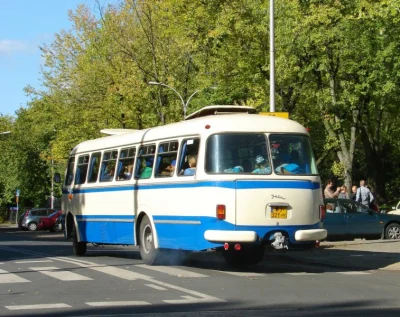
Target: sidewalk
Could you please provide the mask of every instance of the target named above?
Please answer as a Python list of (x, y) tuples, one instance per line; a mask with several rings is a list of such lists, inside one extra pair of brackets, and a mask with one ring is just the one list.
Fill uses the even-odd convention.
[(311, 263), (345, 268), (357, 270), (400, 270), (400, 240), (371, 240), (359, 240), (351, 241), (329, 242), (322, 242), (319, 248), (308, 251), (290, 250), (284, 255), (294, 260)]

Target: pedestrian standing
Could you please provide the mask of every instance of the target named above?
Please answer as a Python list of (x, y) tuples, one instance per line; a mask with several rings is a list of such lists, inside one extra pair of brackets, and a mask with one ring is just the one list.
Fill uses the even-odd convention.
[(353, 187), (352, 185), (352, 189), (351, 198), (352, 200), (356, 201), (357, 190), (357, 186), (355, 184)]
[(339, 199), (347, 199), (347, 188), (344, 184), (341, 188), (340, 192), (338, 196)]
[(340, 191), (340, 187), (337, 187), (335, 192), (333, 189), (334, 185), (334, 184), (332, 180), (330, 178), (327, 182), (326, 189), (325, 187), (324, 193), (324, 197), (327, 198), (337, 198), (339, 195)]
[(360, 186), (357, 190), (356, 197), (356, 201), (368, 207), (369, 207), (370, 203), (373, 202), (374, 198), (370, 190), (366, 187), (365, 186), (365, 182), (364, 180), (360, 180)]

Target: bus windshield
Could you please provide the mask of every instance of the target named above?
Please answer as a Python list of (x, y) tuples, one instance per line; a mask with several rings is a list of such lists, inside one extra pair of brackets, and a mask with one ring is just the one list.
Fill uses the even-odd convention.
[(267, 137), (264, 133), (224, 133), (210, 136), (207, 141), (205, 169), (207, 173), (224, 173), (244, 174), (248, 173), (269, 175), (273, 173), (281, 175), (289, 175), (293, 174), (302, 175), (313, 175), (318, 174), (310, 142), (309, 137), (305, 135), (289, 134), (271, 134)]

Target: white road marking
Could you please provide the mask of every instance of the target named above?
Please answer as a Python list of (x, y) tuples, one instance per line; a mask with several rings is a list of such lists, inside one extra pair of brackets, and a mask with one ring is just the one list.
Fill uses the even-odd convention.
[(162, 287), (152, 284), (144, 284), (147, 286), (151, 288), (153, 288), (159, 290), (164, 290), (162, 291), (167, 290), (166, 288)]
[(150, 303), (143, 301), (114, 301), (110, 302), (86, 302), (85, 304), (89, 305), (90, 306), (98, 307), (117, 306), (130, 306), (147, 305), (151, 305)]
[(349, 275), (366, 275), (371, 274), (370, 272), (354, 271), (351, 271), (347, 272), (337, 272), (338, 274)]
[(13, 262), (17, 264), (34, 263), (38, 263), (53, 262), (52, 260), (26, 260), (24, 261), (19, 261)]
[(198, 277), (207, 277), (209, 276), (203, 274), (192, 272), (190, 271), (177, 268), (165, 266), (150, 266), (145, 264), (141, 264), (139, 265), (135, 265), (135, 266), (151, 270), (160, 272), (174, 276), (181, 277), (197, 278)]
[(45, 304), (27, 305), (22, 305), (4, 306), (9, 310), (19, 310), (38, 309), (45, 309), (64, 308), (69, 308), (72, 306), (62, 303), (58, 303), (56, 304)]
[(264, 277), (268, 275), (265, 273), (248, 272), (244, 272), (226, 271), (222, 271), (216, 270), (216, 272), (224, 273), (227, 274), (242, 277)]
[(196, 298), (192, 296), (180, 296), (184, 299), (170, 300), (164, 300), (162, 301), (171, 304), (192, 304), (210, 302), (208, 299)]
[(155, 280), (151, 280), (152, 283), (157, 284), (164, 287), (173, 289), (186, 293), (193, 295), (197, 297), (199, 297), (203, 300), (200, 302), (225, 302), (225, 300), (215, 297), (207, 295), (206, 294), (191, 290), (181, 287), (171, 284)]
[(314, 273), (302, 272), (293, 272), (291, 273), (284, 273), (287, 275), (299, 276), (314, 275), (318, 275), (318, 273)]
[(110, 266), (98, 266), (94, 267), (88, 267), (89, 269), (97, 271), (117, 277), (122, 279), (129, 280), (135, 280), (139, 279), (150, 280), (152, 279), (152, 277), (138, 273), (127, 270), (114, 267)]
[(30, 281), (25, 279), (15, 274), (7, 272), (7, 271), (0, 269), (0, 284), (13, 283), (21, 283), (32, 282)]
[(51, 257), (44, 253), (36, 252), (25, 250), (20, 250), (12, 247), (0, 246), (0, 249), (26, 254), (37, 256), (42, 256), (48, 259), (52, 260), (65, 262), (77, 265), (77, 266), (84, 267), (101, 272), (122, 278), (123, 278), (126, 273), (128, 275), (126, 279), (141, 279), (151, 283), (156, 284), (162, 287), (173, 289), (202, 298), (201, 302), (226, 302), (225, 300), (205, 294), (171, 284), (158, 281), (153, 279), (153, 277), (137, 273), (130, 271), (107, 266), (100, 265), (96, 263), (85, 261), (75, 261), (69, 258), (65, 257)]
[(89, 280), (93, 280), (90, 278), (67, 270), (63, 270), (56, 267), (31, 267), (30, 270), (36, 271), (59, 280), (66, 281), (70, 281)]

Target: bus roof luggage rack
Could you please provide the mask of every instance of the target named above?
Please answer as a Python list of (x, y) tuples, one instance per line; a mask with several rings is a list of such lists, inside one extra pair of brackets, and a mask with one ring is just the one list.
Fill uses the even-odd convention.
[(107, 135), (119, 135), (134, 132), (140, 130), (132, 129), (101, 129), (100, 132)]
[(185, 120), (188, 120), (201, 117), (212, 115), (231, 114), (244, 113), (253, 114), (258, 112), (255, 108), (249, 106), (227, 105), (212, 105), (210, 106), (206, 106), (185, 117)]

